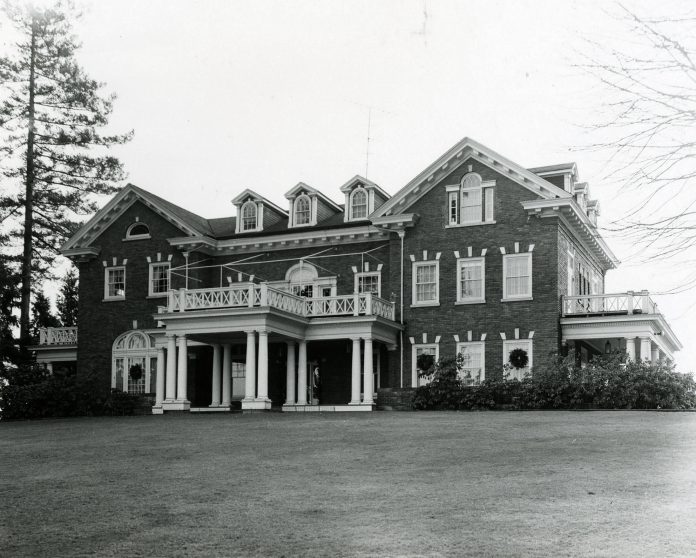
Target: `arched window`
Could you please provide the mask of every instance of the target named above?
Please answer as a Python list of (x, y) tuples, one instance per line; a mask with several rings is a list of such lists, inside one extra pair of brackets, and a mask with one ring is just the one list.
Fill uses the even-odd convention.
[(147, 334), (141, 331), (133, 330), (120, 335), (115, 341), (112, 347), (112, 378), (111, 387), (130, 393), (151, 393), (155, 391), (156, 373), (156, 359), (157, 353), (152, 338)]
[(294, 209), (294, 225), (303, 225), (310, 224), (311, 220), (311, 201), (309, 197), (303, 194), (295, 200)]
[(251, 201), (247, 201), (242, 207), (242, 223), (241, 230), (244, 231), (257, 230), (257, 207), (255, 202)]
[(351, 219), (363, 219), (367, 217), (368, 211), (368, 199), (367, 192), (362, 188), (356, 188), (351, 195), (351, 205), (350, 209), (351, 215)]
[(292, 266), (286, 273), (286, 279), (289, 283), (290, 291), (294, 294), (310, 297), (313, 297), (314, 284), (318, 277), (318, 270), (311, 264), (303, 261)]
[(148, 225), (141, 222), (135, 222), (129, 226), (126, 232), (126, 238), (131, 239), (139, 239), (150, 238), (150, 231)]

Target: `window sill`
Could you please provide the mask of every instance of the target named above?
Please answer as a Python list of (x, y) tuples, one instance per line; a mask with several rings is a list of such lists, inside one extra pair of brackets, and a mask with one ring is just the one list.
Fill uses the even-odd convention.
[(440, 305), (439, 301), (433, 301), (435, 302), (414, 303), (410, 305), (411, 308), (432, 307), (440, 306)]
[(466, 305), (481, 304), (485, 304), (487, 300), (483, 299), (479, 299), (475, 300), (469, 300), (457, 301), (453, 304), (458, 305)]
[(102, 302), (115, 302), (124, 301), (127, 299), (124, 297), (117, 297), (119, 298), (113, 297), (115, 298), (106, 298), (102, 299)]
[(147, 234), (149, 235), (143, 235), (128, 237), (122, 239), (123, 242), (127, 242), (134, 241), (151, 239), (151, 235)]
[(168, 295), (168, 293), (163, 293), (159, 294), (150, 294), (145, 298), (148, 299), (157, 299), (166, 298)]
[(462, 224), (449, 224), (444, 227), (446, 228), (456, 228), (469, 227), (485, 225), (491, 225), (496, 224), (496, 221), (487, 221), (483, 222), (470, 223)]
[(509, 302), (528, 301), (532, 301), (534, 297), (529, 296), (529, 297), (509, 298), (505, 298), (501, 299), (501, 302)]

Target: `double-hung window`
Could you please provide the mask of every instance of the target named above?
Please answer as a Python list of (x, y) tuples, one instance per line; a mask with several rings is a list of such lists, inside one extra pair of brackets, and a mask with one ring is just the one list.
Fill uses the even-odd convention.
[(104, 300), (125, 300), (126, 276), (126, 270), (125, 266), (118, 266), (116, 267), (107, 267), (105, 270)]
[(459, 259), (457, 266), (457, 303), (480, 303), (485, 302), (485, 260), (482, 256), (481, 258), (473, 258)]
[(256, 203), (252, 201), (247, 201), (242, 207), (242, 224), (241, 228), (242, 232), (249, 231), (255, 231), (257, 228), (257, 208)]
[(532, 298), (532, 252), (519, 254), (511, 254), (503, 256), (503, 300), (519, 300)]
[(426, 306), (439, 304), (439, 261), (433, 261), (413, 262), (412, 271), (413, 284), (412, 297), (412, 303), (415, 307), (419, 305)]
[(151, 263), (149, 267), (149, 296), (165, 296), (169, 290), (169, 282), (170, 262), (164, 262), (162, 263)]
[(311, 220), (311, 199), (306, 195), (301, 195), (295, 200), (294, 207), (294, 225), (297, 226), (310, 224)]
[(494, 193), (495, 181), (483, 181), (478, 173), (468, 173), (462, 180), (460, 186), (447, 186), (447, 192), (448, 222), (450, 226), (465, 225), (471, 225), (494, 222)]
[(351, 196), (351, 207), (350, 209), (351, 219), (363, 219), (367, 217), (368, 211), (368, 198), (367, 191), (361, 188), (354, 190)]
[(469, 385), (481, 382), (485, 379), (485, 347), (484, 342), (465, 342), (457, 344), (457, 353), (461, 356), (460, 365), (458, 373), (460, 378), (465, 384)]
[(361, 273), (357, 273), (355, 277), (355, 291), (359, 293), (371, 293), (376, 296), (381, 296), (381, 273), (377, 272), (365, 272)]
[[(432, 378), (419, 376), (420, 372), (425, 372), (423, 361), (428, 359), (428, 363), (433, 365), (438, 361), (439, 355), (439, 344), (416, 344), (412, 346), (412, 380), (413, 386), (419, 386), (428, 384)], [(418, 358), (425, 355), (432, 357), (429, 359)]]
[(507, 340), (503, 342), (503, 365), (511, 365), (510, 360), (510, 356), (513, 350), (519, 349), (525, 352), (527, 357), (527, 363), (525, 367), (521, 368), (516, 368), (509, 366), (507, 373), (510, 378), (522, 379), (525, 375), (529, 373), (533, 365), (533, 343), (532, 339), (519, 339), (515, 340)]

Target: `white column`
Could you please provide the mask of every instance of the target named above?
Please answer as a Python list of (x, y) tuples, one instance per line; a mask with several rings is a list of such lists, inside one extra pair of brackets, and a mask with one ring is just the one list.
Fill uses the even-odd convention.
[(628, 360), (633, 361), (635, 361), (635, 338), (626, 338), (626, 352)]
[(187, 339), (185, 335), (180, 335), (178, 338), (178, 350), (179, 348), (177, 371), (177, 401), (187, 401), (187, 365), (188, 361), (187, 346)]
[(295, 360), (295, 342), (293, 341), (286, 342), (287, 346), (286, 373), (286, 405), (294, 405), (295, 403)]
[(373, 369), (372, 338), (364, 338), (364, 381), (363, 404), (373, 404), (373, 394), (374, 390)]
[(53, 363), (51, 362), (47, 362), (46, 365), (46, 369), (49, 374), (53, 374)]
[(164, 399), (165, 379), (165, 363), (164, 348), (160, 346), (157, 350), (156, 381), (156, 393), (155, 406), (161, 407)]
[(298, 368), (297, 397), (297, 405), (307, 405), (307, 342), (304, 340), (300, 340), (299, 343)]
[(245, 375), (245, 400), (250, 401), (255, 400), (256, 386), (256, 358), (255, 335), (255, 331), (246, 331), (247, 337)]
[(651, 341), (649, 337), (640, 337), (641, 342), (640, 349), (641, 353), (640, 357), (642, 361), (650, 361), (651, 357)]
[(176, 397), (176, 335), (167, 335), (167, 355), (166, 378), (166, 393), (165, 397), (167, 401), (174, 401)]
[(651, 360), (653, 364), (654, 364), (658, 363), (659, 359), (659, 352), (660, 354), (659, 348), (656, 346), (652, 348), (651, 353)]
[(231, 385), (232, 359), (231, 344), (225, 344), (223, 347), (223, 358), (221, 376), (222, 374), (222, 397), (221, 406), (226, 407), (230, 407), (231, 403)]
[(268, 331), (262, 328), (259, 332), (258, 367), (258, 393), (257, 400), (266, 402), (270, 401), (268, 397)]
[(360, 399), (361, 387), (360, 373), (361, 375), (360, 349), (361, 339), (357, 337), (352, 339), (352, 363), (351, 386), (351, 399), (350, 404), (356, 405), (361, 403)]
[(213, 344), (212, 379), (212, 388), (211, 407), (219, 407), (221, 402), (221, 353), (219, 344)]

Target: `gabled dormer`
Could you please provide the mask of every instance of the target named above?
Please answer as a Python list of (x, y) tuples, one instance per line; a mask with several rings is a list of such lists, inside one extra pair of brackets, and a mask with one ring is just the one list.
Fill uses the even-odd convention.
[(587, 213), (587, 204), (589, 200), (589, 187), (587, 183), (578, 183), (575, 184), (573, 193), (576, 201), (579, 206)]
[(288, 224), (289, 228), (312, 226), (342, 211), (341, 207), (317, 190), (302, 182), (300, 182), (284, 195), (289, 202), (289, 220)]
[(356, 175), (342, 186), (340, 189), (345, 195), (345, 205), (344, 222), (360, 221), (368, 219), (369, 215), (385, 203), (391, 197), (387, 193), (376, 184), (358, 175)]
[(575, 184), (579, 178), (576, 163), (566, 163), (527, 169), (531, 172), (573, 195)]
[(283, 219), (288, 217), (287, 213), (279, 207), (250, 189), (246, 189), (231, 201), (237, 209), (237, 215), (235, 233), (239, 234), (255, 232), (259, 232)]

